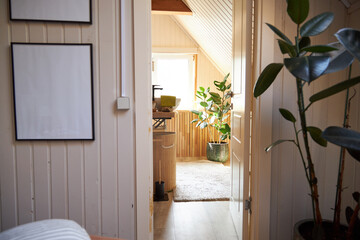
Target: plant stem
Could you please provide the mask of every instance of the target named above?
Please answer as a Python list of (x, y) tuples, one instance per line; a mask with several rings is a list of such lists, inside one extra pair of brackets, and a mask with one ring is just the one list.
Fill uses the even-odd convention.
[[(296, 78), (298, 103), (298, 109), (300, 117), (304, 143), (307, 157), (307, 163), (308, 169), (306, 169), (305, 163), (304, 165), (305, 171), (308, 171), (307, 175), (307, 179), (310, 187), (312, 201), (312, 205), (313, 217), (315, 225), (320, 226), (322, 222), (322, 219), (319, 204), (318, 188), (317, 183), (317, 179), (315, 173), (314, 165), (312, 161), (309, 145), (309, 143), (307, 131), (306, 114), (305, 115), (306, 110), (304, 102), (303, 85), (301, 78)], [(297, 28), (297, 35), (295, 40), (296, 46), (297, 58), (300, 54), (299, 46), (300, 36), (300, 26), (298, 23)], [(300, 153), (301, 155), (301, 150)]]
[[(317, 180), (315, 173), (314, 165), (312, 161), (309, 145), (309, 143), (307, 131), (307, 127), (304, 102), (303, 88), (302, 84), (301, 79), (297, 78), (296, 80), (297, 86), (298, 104), (298, 108), (300, 117), (304, 143), (307, 157), (308, 175), (308, 181), (310, 186), (312, 201), (313, 217), (316, 225), (321, 225), (322, 221), (319, 205), (318, 191)], [(305, 171), (307, 170), (305, 167)]]
[(296, 138), (296, 142), (295, 144), (297, 147), (299, 151), (303, 165), (304, 169), (305, 169), (306, 177), (307, 181), (310, 182), (310, 179), (307, 171), (306, 170), (307, 168), (304, 157), (302, 150), (300, 146), (298, 135), (299, 132), (297, 131), (295, 123), (293, 124)]
[[(341, 148), (340, 153), (339, 166), (337, 184), (336, 193), (334, 219), (333, 218), (334, 226), (334, 231), (335, 235), (339, 232), (340, 224), (341, 203), (342, 199), (342, 188), (343, 178), (345, 163), (345, 157), (346, 149), (342, 147)], [(348, 129), (349, 125), (350, 103), (349, 96), (349, 89), (347, 89), (344, 114), (343, 127)], [(350, 65), (349, 70), (348, 79), (352, 78), (351, 77), (352, 65)]]

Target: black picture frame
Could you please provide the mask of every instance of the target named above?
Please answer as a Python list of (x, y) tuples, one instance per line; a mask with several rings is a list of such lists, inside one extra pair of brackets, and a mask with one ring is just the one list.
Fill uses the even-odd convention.
[(77, 23), (92, 24), (92, 0), (54, 0), (50, 1), (46, 0), (9, 0), (9, 13), (11, 21), (23, 21), (46, 22), (54, 22)]
[(91, 43), (83, 44), (31, 43), (13, 42), (11, 45), (13, 92), (15, 131), (15, 138), (17, 141), (40, 140), (50, 141), (55, 140), (95, 140), (94, 108), (93, 65), (93, 47)]

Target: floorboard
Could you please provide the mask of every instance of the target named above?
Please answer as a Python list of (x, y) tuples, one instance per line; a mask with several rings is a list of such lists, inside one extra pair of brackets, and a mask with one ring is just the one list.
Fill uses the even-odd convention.
[(172, 202), (172, 192), (169, 195), (169, 201), (165, 202), (154, 202), (154, 240), (238, 240), (229, 209), (229, 201), (201, 202)]

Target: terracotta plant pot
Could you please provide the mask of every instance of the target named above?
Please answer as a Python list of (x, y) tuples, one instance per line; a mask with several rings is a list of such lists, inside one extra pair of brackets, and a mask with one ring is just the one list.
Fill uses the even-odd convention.
[[(294, 225), (294, 229), (293, 240), (312, 240), (312, 233), (314, 224), (313, 219), (306, 219), (298, 222)], [(333, 239), (332, 232), (333, 225), (332, 221), (327, 220), (323, 220), (322, 227), (323, 225), (324, 238), (322, 238), (328, 240)], [(346, 239), (346, 233), (347, 227), (342, 225), (341, 224), (339, 233), (340, 235), (338, 239)]]
[(229, 154), (229, 150), (228, 143), (226, 142), (216, 143), (208, 142), (207, 145), (207, 159), (213, 161), (221, 162), (225, 162), (228, 160)]

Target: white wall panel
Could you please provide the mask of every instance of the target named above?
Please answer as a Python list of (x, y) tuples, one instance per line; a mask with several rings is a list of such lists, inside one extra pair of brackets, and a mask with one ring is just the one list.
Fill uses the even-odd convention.
[[(92, 0), (93, 25), (77, 24), (18, 22), (10, 22), (8, 14), (8, 0), (0, 0), (0, 70), (1, 74), (0, 89), (0, 141), (0, 231), (31, 221), (50, 218), (66, 218), (75, 220), (91, 234), (133, 239), (135, 230), (134, 211), (134, 152), (133, 129), (133, 109), (126, 112), (116, 112), (115, 107), (116, 98), (120, 96), (120, 10), (119, 1), (111, 0), (106, 1)], [(14, 140), (14, 129), (11, 68), (10, 42), (89, 43), (93, 43), (93, 69), (95, 128), (95, 141), (28, 141), (18, 142)], [(132, 100), (133, 85), (130, 79), (128, 85), (129, 96)]]

